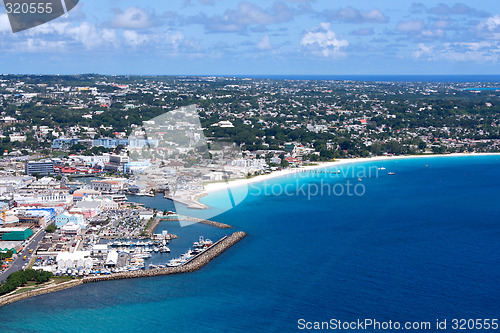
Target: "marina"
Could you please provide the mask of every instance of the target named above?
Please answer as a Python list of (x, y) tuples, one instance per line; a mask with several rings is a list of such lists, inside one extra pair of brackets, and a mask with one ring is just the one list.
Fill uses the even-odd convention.
[(24, 299), (40, 295), (54, 292), (74, 287), (82, 284), (102, 281), (128, 279), (132, 278), (149, 277), (165, 275), (186, 273), (195, 271), (203, 267), (209, 262), (237, 243), (245, 237), (246, 233), (240, 231), (234, 233), (227, 237), (225, 237), (213, 244), (205, 250), (184, 263), (173, 267), (163, 267), (155, 266), (150, 269), (142, 270), (141, 269), (118, 272), (114, 274), (104, 272), (99, 274), (89, 275), (82, 278), (76, 278), (73, 280), (56, 285), (52, 285), (32, 291), (28, 291), (23, 293), (3, 296), (0, 297), (0, 307)]

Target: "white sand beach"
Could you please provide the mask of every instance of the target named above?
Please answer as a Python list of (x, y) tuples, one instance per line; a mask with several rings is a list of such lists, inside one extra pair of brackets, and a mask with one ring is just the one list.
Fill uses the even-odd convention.
[(198, 194), (194, 197), (199, 198), (209, 193), (232, 187), (251, 184), (252, 183), (260, 182), (301, 172), (338, 166), (339, 167), (347, 164), (391, 160), (417, 158), (433, 158), (459, 156), (473, 156), (500, 155), (500, 153), (484, 153), (480, 154), (474, 153), (455, 153), (453, 154), (441, 154), (417, 155), (395, 156), (380, 156), (365, 158), (340, 159), (330, 162), (318, 162), (317, 165), (306, 166), (297, 168), (288, 168), (283, 170), (275, 171), (269, 174), (261, 175), (246, 179), (241, 179), (231, 180), (227, 182), (210, 183), (204, 186), (205, 190), (201, 193)]

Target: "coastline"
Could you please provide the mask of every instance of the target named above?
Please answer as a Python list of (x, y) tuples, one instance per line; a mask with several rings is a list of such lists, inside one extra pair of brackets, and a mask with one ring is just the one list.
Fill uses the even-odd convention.
[(496, 155), (500, 156), (500, 153), (454, 153), (452, 154), (439, 154), (417, 155), (384, 156), (369, 157), (363, 158), (340, 159), (330, 162), (320, 162), (315, 165), (306, 166), (297, 168), (275, 171), (269, 174), (256, 176), (248, 179), (240, 179), (230, 180), (227, 182), (211, 183), (206, 185), (204, 191), (194, 195), (192, 200), (195, 200), (198, 204), (205, 205), (197, 201), (211, 193), (226, 189), (229, 187), (234, 187), (248, 185), (252, 183), (263, 182), (268, 180), (292, 175), (296, 173), (338, 166), (368, 162), (395, 160), (423, 158), (430, 158), (470, 156), (487, 156)]

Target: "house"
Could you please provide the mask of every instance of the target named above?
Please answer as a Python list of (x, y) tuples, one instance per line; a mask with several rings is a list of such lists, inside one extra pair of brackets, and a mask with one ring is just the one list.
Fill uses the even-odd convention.
[(62, 233), (62, 234), (69, 235), (78, 235), (80, 232), (82, 227), (80, 226), (82, 225), (77, 225), (72, 222), (67, 223), (67, 224), (60, 228)]
[(109, 252), (106, 259), (105, 266), (106, 267), (110, 268), (111, 267), (116, 267), (116, 266), (118, 263), (118, 252), (115, 250), (113, 250)]
[(93, 255), (102, 254), (108, 254), (108, 245), (106, 244), (95, 244), (92, 249), (92, 251)]
[(66, 252), (62, 252), (57, 255), (56, 260), (58, 270), (75, 269), (87, 268), (88, 269), (92, 268), (93, 264), (92, 258), (90, 256), (90, 251), (76, 251), (72, 253)]
[(33, 231), (29, 228), (0, 228), (0, 233), (2, 236), (2, 241), (23, 241), (27, 239), (31, 236), (33, 235)]
[(86, 218), (91, 218), (101, 213), (102, 209), (102, 201), (100, 200), (91, 200), (88, 199), (84, 200), (78, 201), (70, 211), (73, 213), (79, 213), (83, 214)]

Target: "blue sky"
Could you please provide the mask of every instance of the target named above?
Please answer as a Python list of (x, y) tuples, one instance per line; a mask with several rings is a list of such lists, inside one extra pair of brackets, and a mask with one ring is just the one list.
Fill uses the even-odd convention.
[(34, 73), (75, 74), (79, 73), (192, 75), (271, 74), (359, 75), (374, 74), (500, 74), (500, 0), (466, 1), (385, 1), (287, 0), (269, 1), (209, 0), (80, 0), (79, 5), (66, 15), (47, 24), (16, 34), (11, 32), (4, 6), (0, 7), (0, 73)]

